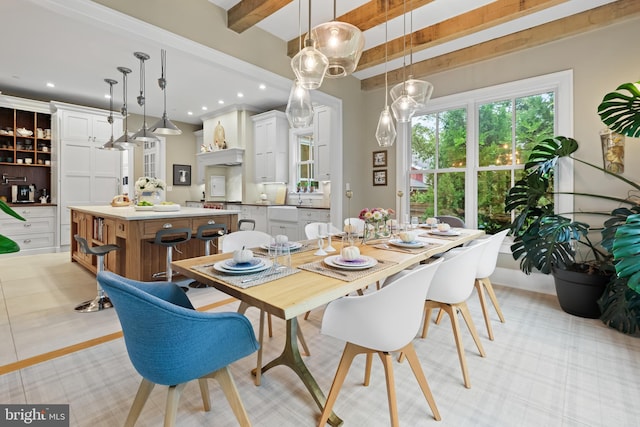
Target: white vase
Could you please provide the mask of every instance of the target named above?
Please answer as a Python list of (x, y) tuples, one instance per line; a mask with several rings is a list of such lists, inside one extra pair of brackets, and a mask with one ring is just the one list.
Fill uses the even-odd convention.
[(155, 205), (159, 204), (164, 201), (164, 192), (160, 190), (156, 190), (154, 191), (144, 191), (140, 193), (138, 197), (138, 201), (145, 201)]

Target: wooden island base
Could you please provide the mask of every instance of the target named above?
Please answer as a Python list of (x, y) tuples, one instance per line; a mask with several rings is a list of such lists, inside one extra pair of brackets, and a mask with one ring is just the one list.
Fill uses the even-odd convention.
[(166, 271), (166, 249), (153, 243), (157, 231), (168, 227), (179, 228), (185, 227), (192, 229), (192, 240), (178, 246), (179, 251), (173, 251), (173, 260), (187, 259), (204, 255), (204, 242), (195, 238), (198, 227), (211, 221), (226, 225), (229, 231), (236, 231), (239, 211), (181, 207), (179, 211), (171, 212), (137, 211), (132, 207), (90, 206), (70, 207), (71, 213), (71, 260), (78, 263), (95, 274), (97, 270), (97, 262), (96, 257), (82, 253), (79, 246), (73, 237), (76, 233), (84, 237), (91, 246), (98, 246), (106, 244), (114, 244), (121, 246), (119, 250), (111, 252), (105, 256), (105, 269), (131, 279), (146, 281), (153, 281), (152, 274)]

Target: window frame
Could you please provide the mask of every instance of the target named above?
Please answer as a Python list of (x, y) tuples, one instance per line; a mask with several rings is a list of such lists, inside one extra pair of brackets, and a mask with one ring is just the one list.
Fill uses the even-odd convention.
[[(415, 115), (424, 115), (446, 110), (463, 108), (467, 110), (467, 133), (465, 179), (465, 221), (468, 227), (477, 229), (477, 184), (476, 177), (477, 171), (483, 169), (478, 166), (478, 109), (480, 105), (496, 101), (533, 95), (545, 92), (555, 92), (555, 135), (573, 137), (573, 70), (563, 71), (468, 91), (432, 99)], [(411, 122), (398, 123), (398, 152), (396, 158), (396, 176), (397, 188), (408, 195), (411, 170)], [(573, 163), (572, 159), (560, 159), (554, 184), (556, 192), (573, 192), (574, 184)], [(556, 194), (554, 202), (557, 212), (573, 212), (573, 197), (566, 194), (560, 195)], [(396, 210), (399, 216), (410, 211), (409, 197), (396, 199)]]

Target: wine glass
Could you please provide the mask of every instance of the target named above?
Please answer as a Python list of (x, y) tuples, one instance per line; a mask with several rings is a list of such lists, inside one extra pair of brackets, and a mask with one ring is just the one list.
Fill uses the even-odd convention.
[(411, 227), (412, 229), (416, 229), (418, 226), (419, 222), (419, 218), (416, 216), (412, 216), (411, 219)]

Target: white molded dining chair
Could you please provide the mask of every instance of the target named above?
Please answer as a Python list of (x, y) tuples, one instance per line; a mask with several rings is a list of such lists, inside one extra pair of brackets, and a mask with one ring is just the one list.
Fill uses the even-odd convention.
[(362, 234), (364, 231), (365, 225), (365, 221), (359, 218), (345, 218), (344, 221), (344, 225), (346, 225), (351, 224), (351, 225), (356, 227), (356, 228), (355, 232), (358, 234)]
[[(225, 235), (221, 243), (221, 251), (224, 253), (232, 252), (239, 249), (245, 248), (249, 249), (271, 244), (272, 239), (270, 235), (264, 232), (255, 230), (245, 230), (243, 231), (238, 231)], [(258, 339), (260, 346), (257, 355), (257, 364), (255, 382), (256, 385), (260, 385), (262, 361), (262, 354), (264, 330), (264, 318), (265, 312), (261, 308), (260, 313)], [(298, 338), (306, 354), (311, 355), (300, 328), (298, 328)], [(271, 314), (267, 314), (267, 320), (269, 337), (273, 337)], [(249, 306), (242, 302), (238, 310), (241, 314), (245, 313)]]
[(354, 357), (359, 354), (366, 353), (365, 386), (369, 384), (373, 354), (378, 354), (384, 366), (386, 379), (391, 425), (398, 426), (398, 416), (394, 381), (392, 352), (399, 351), (405, 355), (436, 420), (441, 418), (412, 342), (420, 326), (422, 316), (423, 304), (434, 275), (441, 264), (441, 260), (417, 267), (387, 284), (383, 289), (363, 296), (348, 296), (329, 303), (324, 314), (321, 333), (346, 341), (345, 347), (318, 426), (323, 427), (327, 421)]
[(485, 352), (481, 343), (466, 303), (474, 288), (477, 266), (489, 241), (480, 241), (475, 245), (462, 248), (454, 253), (445, 255), (443, 262), (436, 273), (428, 292), (424, 307), (425, 313), (422, 338), (426, 338), (433, 308), (438, 309), (447, 313), (450, 318), (464, 380), (465, 387), (470, 388), (471, 384), (469, 379), (464, 349), (461, 336), (457, 313), (461, 313), (478, 349), (481, 356), (485, 357)]
[[(504, 324), (505, 320), (490, 279), (491, 274), (495, 271), (498, 256), (501, 245), (509, 230), (507, 229), (495, 234), (471, 241), (468, 246), (474, 245), (485, 240), (490, 240), (486, 246), (477, 268), (475, 284), (474, 285), (478, 294), (488, 335), (490, 340), (494, 340), (493, 330), (490, 321), (487, 304), (484, 292), (485, 290), (489, 296), (501, 322)], [(436, 325), (440, 322), (443, 312), (441, 309), (436, 320)], [(458, 251), (464, 249), (455, 248), (447, 253), (453, 255)]]
[[(310, 240), (314, 239), (318, 239), (319, 235), (318, 230), (318, 226), (327, 226), (327, 223), (321, 222), (313, 222), (305, 225), (305, 232), (306, 238)], [(330, 227), (332, 228), (328, 231), (333, 235), (342, 233), (341, 231), (331, 224)]]

